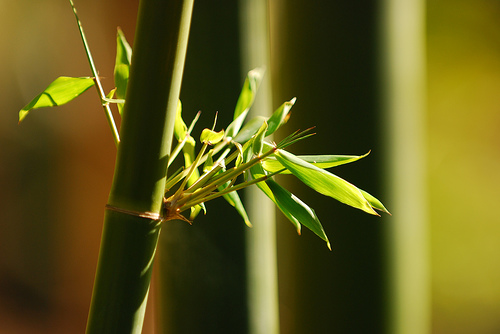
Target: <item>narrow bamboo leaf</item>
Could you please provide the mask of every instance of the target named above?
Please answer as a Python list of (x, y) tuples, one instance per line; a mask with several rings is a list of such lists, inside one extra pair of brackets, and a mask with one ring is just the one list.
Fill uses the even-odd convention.
[[(191, 140), (187, 140), (183, 148), (183, 152), (185, 164), (186, 169), (190, 168), (190, 167), (193, 163), (195, 159), (195, 144), (194, 138), (190, 137)], [(200, 176), (198, 169), (195, 168), (193, 172), (187, 181), (187, 185), (189, 186), (193, 184)]]
[[(190, 136), (191, 131), (193, 130), (194, 126), (199, 118), (200, 112), (197, 113), (197, 114), (191, 123), (189, 128), (186, 127), (186, 125), (182, 119), (182, 105), (180, 99), (177, 105), (176, 114), (176, 118), (174, 122), (174, 135), (178, 141), (178, 143), (174, 149), (171, 152), (168, 163), (168, 167), (173, 162), (182, 149), (184, 153), (184, 147), (186, 143), (194, 147), (196, 143), (193, 137)], [(191, 160), (195, 158), (193, 157)]]
[(89, 77), (67, 77), (61, 76), (55, 80), (41, 93), (23, 108), (19, 111), (19, 123), (24, 119), (31, 110), (39, 108), (57, 106), (65, 104), (73, 100), (94, 85), (94, 80)]
[(311, 188), (324, 195), (329, 196), (343, 203), (362, 210), (371, 214), (378, 215), (357, 187), (335, 175), (313, 165), (297, 157), (290, 153), (283, 150), (276, 150), (276, 157), (280, 163), (288, 169), (294, 175)]
[[(241, 149), (241, 153), (237, 158), (234, 166), (238, 168), (241, 164), (246, 163), (252, 159), (253, 153), (252, 155), (252, 151), (253, 137), (252, 139), (247, 141), (243, 146)], [(248, 170), (244, 172), (244, 179), (246, 182), (249, 178), (249, 172)]]
[(359, 189), (365, 198), (370, 204), (373, 208), (379, 210), (388, 214), (391, 215), (391, 214), (379, 200), (367, 192), (361, 189)]
[(116, 63), (118, 64), (122, 64), (131, 65), (132, 53), (132, 49), (125, 37), (122, 30), (119, 27), (117, 30), (117, 48)]
[(262, 125), (266, 120), (266, 118), (262, 116), (256, 116), (247, 122), (233, 139), (233, 141), (242, 144), (246, 143), (251, 137), (255, 135)]
[[(117, 90), (116, 94), (119, 99), (125, 100), (126, 92), (126, 88), (128, 83), (129, 71), (130, 68), (129, 65), (121, 64), (115, 66), (114, 71), (114, 79)], [(121, 116), (124, 104), (124, 103), (117, 103), (118, 110)]]
[[(118, 27), (117, 34), (117, 48), (115, 61), (114, 76), (115, 85), (117, 90), (116, 95), (118, 99), (125, 99), (128, 82), (132, 53), (132, 49), (128, 43), (122, 31)], [(124, 103), (118, 103), (117, 105), (119, 113), (121, 115)]]
[(182, 118), (182, 104), (180, 100), (179, 99), (177, 106), (176, 116), (174, 126), (174, 134), (178, 141), (182, 141), (186, 137), (188, 128)]
[(290, 111), (296, 100), (296, 97), (291, 100), (283, 103), (273, 114), (268, 120), (268, 128), (266, 134), (266, 136), (273, 134), (277, 129), (287, 122), (290, 116)]
[(239, 131), (245, 119), (248, 112), (254, 101), (256, 93), (261, 82), (264, 72), (263, 68), (258, 68), (253, 70), (249, 71), (246, 78), (242, 89), (236, 105), (234, 114), (233, 121), (227, 128), (226, 135), (229, 137), (234, 137)]
[(259, 156), (262, 152), (264, 139), (268, 126), (267, 122), (264, 122), (256, 134), (252, 146), (253, 154)]
[(211, 144), (215, 144), (221, 141), (224, 137), (224, 130), (222, 130), (218, 132), (213, 131), (209, 129), (205, 128), (202, 132), (200, 139), (201, 142)]
[(248, 110), (252, 105), (255, 98), (256, 93), (259, 87), (263, 77), (264, 73), (264, 68), (257, 68), (248, 72), (241, 92), (236, 105), (233, 119), (237, 118), (241, 114)]
[(214, 164), (213, 159), (213, 150), (210, 150), (207, 154), (207, 158), (203, 166), (203, 172), (207, 172), (207, 171), (211, 170)]
[[(248, 227), (252, 227), (252, 225), (247, 214), (242, 202), (237, 192), (235, 191), (234, 191), (227, 194), (223, 195), (223, 197), (230, 205), (234, 207), (243, 219), (245, 223)], [(222, 189), (226, 189), (223, 186)]]
[(113, 97), (116, 91), (116, 88), (112, 89), (106, 96), (106, 97), (109, 101), (107, 102), (111, 102), (113, 99), (114, 101)]
[(292, 193), (282, 187), (273, 180), (270, 179), (265, 181), (273, 193), (276, 200), (286, 211), (297, 219), (300, 223), (308, 228), (327, 243), (328, 248), (331, 250), (330, 243), (320, 222), (313, 209), (311, 208)]
[[(330, 168), (349, 163), (353, 162), (366, 157), (369, 153), (360, 156), (346, 155), (298, 155), (297, 157), (318, 167), (324, 169)], [(284, 168), (284, 166), (274, 157), (269, 157), (263, 161), (263, 166), (265, 170), (271, 172), (275, 172)], [(290, 171), (287, 170), (282, 173), (285, 174), (290, 174)]]
[[(278, 208), (289, 220), (295, 227), (299, 236), (301, 233), (301, 224), (281, 203), (277, 201), (274, 194), (266, 182), (260, 182), (256, 184), (259, 189), (269, 198), (273, 201)], [(254, 165), (250, 170), (253, 179), (257, 179), (261, 177), (265, 176), (265, 173), (260, 165)]]
[(192, 221), (198, 216), (201, 211), (203, 211), (205, 215), (206, 213), (206, 207), (204, 203), (201, 203), (190, 208), (190, 215), (189, 220)]

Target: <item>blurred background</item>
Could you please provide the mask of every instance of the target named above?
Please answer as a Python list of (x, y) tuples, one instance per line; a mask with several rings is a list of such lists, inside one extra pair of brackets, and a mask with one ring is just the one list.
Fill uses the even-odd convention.
[[(306, 228), (300, 237), (280, 213), (276, 214), (280, 328), (283, 333), (500, 333), (500, 220), (494, 213), (499, 198), (500, 142), (500, 30), (498, 26), (500, 2), (489, 0), (465, 1), (333, 1), (273, 0), (268, 7), (270, 59), (266, 75), (272, 80), (272, 109), (297, 96), (290, 122), (277, 136), (285, 136), (294, 130), (316, 126), (317, 136), (290, 148), (296, 154), (372, 154), (357, 163), (337, 168), (334, 172), (382, 200), (393, 216), (373, 217), (319, 195), (286, 177), (280, 182), (315, 209), (331, 241), (333, 252)], [(2, 104), (0, 115), (0, 333), (80, 333), (84, 331), (97, 260), (104, 209), (112, 179), (116, 149), (93, 89), (65, 106), (35, 111), (17, 126), (18, 111), (58, 76), (90, 76), (90, 72), (69, 3), (58, 0), (0, 0), (0, 93)], [(164, 227), (160, 247), (164, 247), (174, 307), (171, 332), (249, 332), (248, 300), (253, 292), (247, 289), (246, 227), (232, 208), (219, 201), (208, 204), (208, 214), (191, 225), (175, 222)], [(185, 120), (202, 110), (202, 126), (209, 126), (218, 110), (220, 126), (229, 124), (246, 71), (240, 16), (245, 16), (243, 1), (195, 2), (182, 92)], [(87, 37), (106, 90), (113, 88), (116, 27), (120, 26), (132, 45), (138, 0), (76, 1)], [(144, 333), (153, 333), (154, 303), (150, 303)]]

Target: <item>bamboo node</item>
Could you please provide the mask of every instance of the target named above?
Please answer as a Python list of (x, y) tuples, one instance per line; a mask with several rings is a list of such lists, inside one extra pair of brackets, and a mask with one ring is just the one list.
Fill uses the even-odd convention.
[(121, 208), (107, 204), (106, 203), (105, 208), (108, 210), (114, 211), (137, 217), (151, 219), (157, 221), (162, 221), (163, 219), (160, 214), (152, 212), (142, 212), (131, 210)]

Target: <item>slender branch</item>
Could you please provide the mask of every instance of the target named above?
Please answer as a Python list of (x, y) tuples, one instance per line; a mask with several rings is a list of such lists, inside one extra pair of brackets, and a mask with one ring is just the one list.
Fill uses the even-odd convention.
[(182, 141), (176, 145), (175, 149), (172, 152), (169, 158), (168, 165), (169, 166), (170, 166), (180, 152), (184, 146), (190, 135), (194, 127), (200, 116), (201, 112), (200, 110), (196, 115), (186, 133), (186, 135)]
[(259, 178), (250, 180), (251, 181), (241, 183), (235, 186), (225, 188), (224, 190), (218, 192), (211, 195), (207, 196), (200, 200), (194, 200), (190, 202), (185, 203), (184, 205), (179, 208), (179, 212), (185, 211), (189, 208), (198, 204), (212, 200), (225, 195), (234, 191), (237, 191), (248, 187), (252, 185), (257, 183), (262, 182), (284, 171), (285, 168), (280, 170), (266, 175)]
[(108, 124), (112, 132), (113, 138), (116, 146), (118, 146), (120, 139), (117, 127), (116, 126), (109, 103), (106, 98), (106, 94), (105, 94), (96, 68), (94, 62), (91, 52), (86, 39), (82, 25), (77, 13), (76, 9), (72, 0), (69, 0), (73, 10), (80, 34), (83, 44), (95, 83), (96, 88), (99, 95), (101, 104), (103, 107)]

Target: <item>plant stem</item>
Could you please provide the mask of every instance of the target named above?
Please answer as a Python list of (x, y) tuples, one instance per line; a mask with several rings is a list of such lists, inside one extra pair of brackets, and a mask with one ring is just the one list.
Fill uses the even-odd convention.
[(163, 197), (167, 164), (172, 144), (174, 124), (181, 83), (193, 4), (193, 0), (141, 0), (140, 4), (129, 83), (121, 128), (121, 140), (118, 150), (114, 178), (108, 201), (110, 210), (106, 211), (98, 265), (86, 333), (141, 333), (152, 268), (160, 229), (158, 220)]
[(116, 146), (118, 146), (120, 139), (118, 131), (109, 104), (109, 102), (105, 102), (106, 95), (104, 91), (98, 75), (98, 72), (96, 68), (87, 42), (86, 37), (75, 7), (73, 1), (69, 0), (73, 10), (83, 44), (95, 83), (95, 85), (103, 107), (108, 124), (112, 132), (114, 141)]

